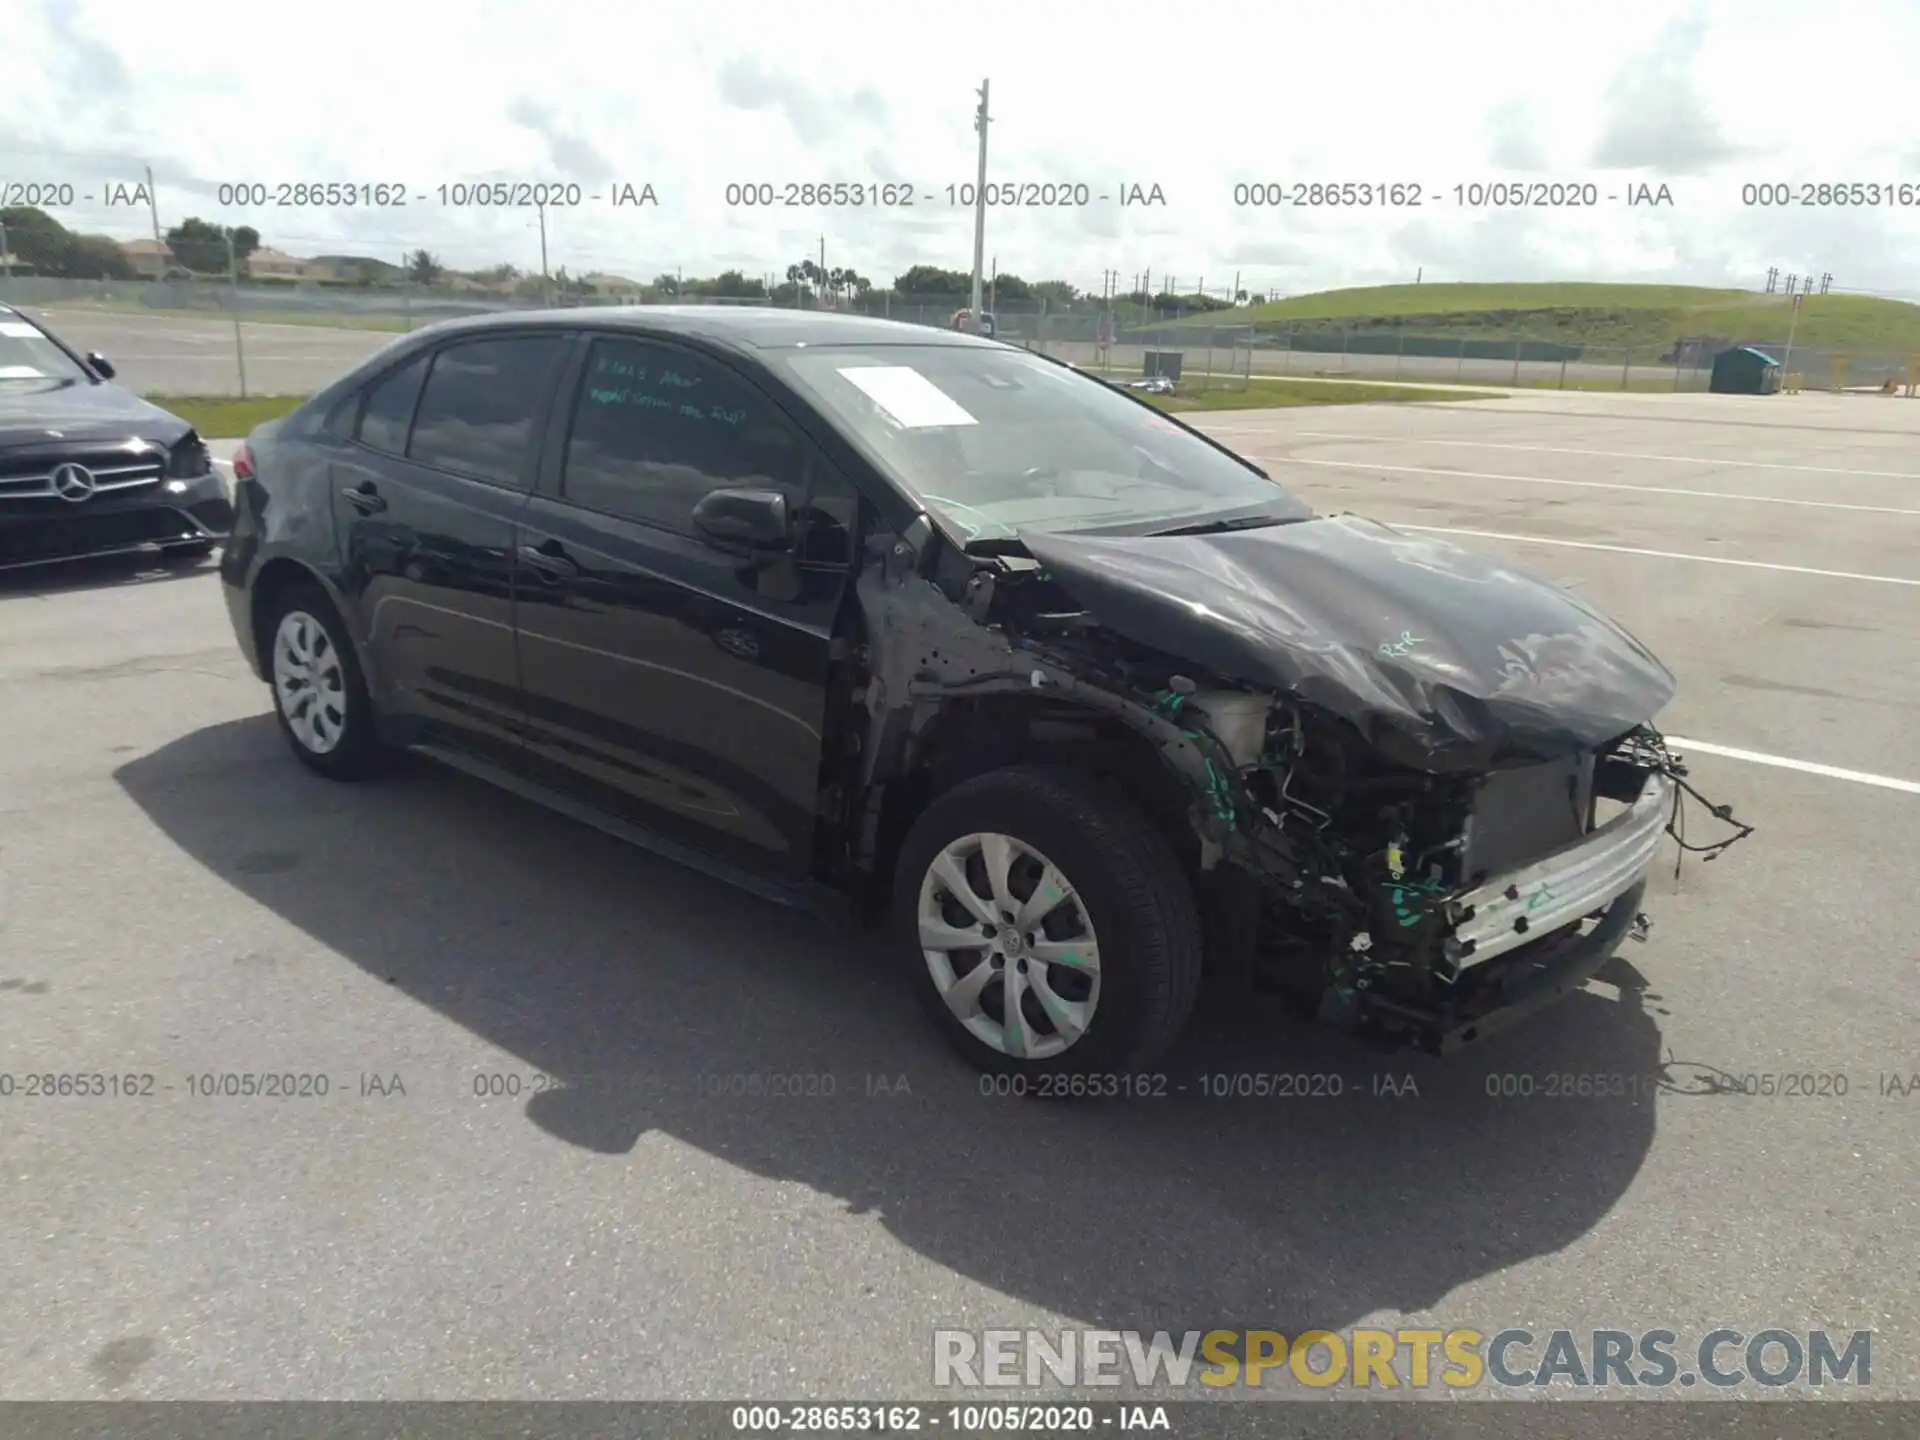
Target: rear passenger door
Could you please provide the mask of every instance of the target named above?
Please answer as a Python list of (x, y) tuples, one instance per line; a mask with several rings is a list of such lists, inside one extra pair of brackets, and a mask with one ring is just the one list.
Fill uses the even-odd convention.
[[(576, 361), (540, 489), (522, 515), (518, 544), (523, 576), (517, 613), (530, 764), (535, 774), (615, 814), (678, 834), (705, 848), (770, 870), (804, 874), (811, 861), (832, 627), (850, 570), (858, 510), (855, 492), (768, 394), (716, 356), (656, 340), (603, 335), (586, 342)], [(733, 548), (704, 537), (692, 521), (695, 505), (722, 486), (783, 492), (795, 524), (791, 543), (774, 549)]]
[(520, 710), (513, 627), (514, 521), (532, 489), (555, 384), (571, 342), (564, 333), (509, 333), (459, 340), (407, 362), (370, 386), (362, 400), (348, 463), (335, 466), (335, 509), (345, 585), (370, 645), (380, 703), (407, 740), (451, 744), (500, 763), (516, 764), (520, 756)]

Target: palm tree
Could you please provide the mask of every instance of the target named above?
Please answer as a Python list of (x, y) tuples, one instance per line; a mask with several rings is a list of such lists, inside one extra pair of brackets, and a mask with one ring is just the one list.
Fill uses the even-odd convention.
[(811, 260), (804, 260), (798, 263), (788, 266), (785, 273), (787, 282), (794, 287), (795, 303), (797, 308), (806, 308), (807, 300), (807, 288), (812, 284), (817, 268)]

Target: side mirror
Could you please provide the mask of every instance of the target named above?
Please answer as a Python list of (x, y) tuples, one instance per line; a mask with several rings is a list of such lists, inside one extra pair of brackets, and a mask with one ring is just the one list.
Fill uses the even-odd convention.
[(793, 526), (785, 494), (779, 491), (744, 488), (722, 488), (710, 492), (694, 507), (692, 519), (700, 531), (712, 540), (757, 548), (774, 548), (788, 545), (792, 540)]
[(99, 375), (104, 379), (113, 379), (116, 373), (115, 367), (102, 355), (97, 352), (90, 352), (86, 357), (88, 365)]

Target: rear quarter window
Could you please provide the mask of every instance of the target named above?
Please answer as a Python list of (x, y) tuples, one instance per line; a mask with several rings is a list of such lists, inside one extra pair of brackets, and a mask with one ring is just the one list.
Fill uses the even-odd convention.
[(360, 443), (389, 454), (404, 455), (413, 419), (431, 356), (424, 354), (377, 381), (368, 389), (355, 396), (352, 403), (359, 406), (355, 437)]

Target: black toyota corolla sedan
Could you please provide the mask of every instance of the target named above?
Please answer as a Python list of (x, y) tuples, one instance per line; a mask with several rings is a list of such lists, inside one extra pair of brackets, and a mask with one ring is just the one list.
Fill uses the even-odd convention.
[(0, 304), (0, 570), (54, 563), (87, 556), (156, 551), (172, 562), (204, 557), (225, 537), (232, 514), (227, 492), (204, 443), (187, 422), (111, 383), (114, 368), (99, 354), (82, 358), (24, 314)]
[(1688, 782), (1651, 722), (1675, 680), (1638, 641), (1575, 594), (1497, 559), (1352, 516), (1320, 516), (1250, 463), (1143, 401), (1061, 364), (982, 337), (838, 315), (636, 307), (463, 319), (416, 332), (251, 437), (236, 457), (235, 520), (220, 569), (233, 626), (297, 759), (329, 778), (362, 778), (411, 747), (653, 849), (784, 899), (850, 896), (892, 913), (897, 961), (945, 1035), (977, 1066), (1036, 1082), (1122, 1086), (1182, 1031), (1204, 967), (1226, 984), (1286, 993), (1325, 1023), (1399, 1044), (1448, 1051), (1579, 987), (1644, 919), (1645, 877)]

